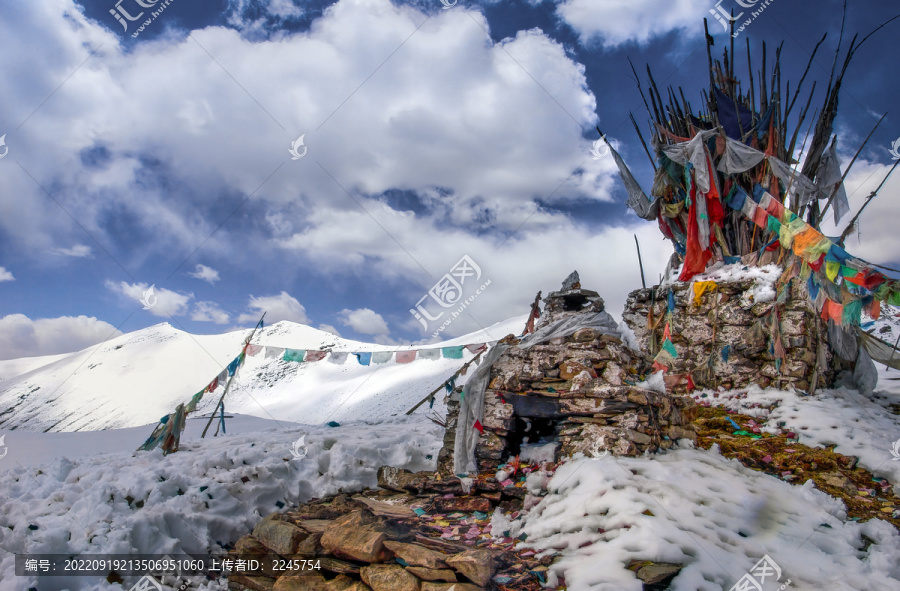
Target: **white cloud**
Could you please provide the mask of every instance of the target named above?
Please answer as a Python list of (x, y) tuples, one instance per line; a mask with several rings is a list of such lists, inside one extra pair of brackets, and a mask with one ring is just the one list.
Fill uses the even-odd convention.
[(77, 244), (69, 248), (55, 248), (50, 251), (53, 254), (78, 258), (82, 258), (90, 256), (93, 250), (89, 246), (82, 244)]
[(223, 310), (216, 302), (199, 301), (194, 304), (190, 317), (191, 321), (212, 322), (219, 324), (225, 324), (229, 322), (230, 318), (229, 314)]
[(9, 281), (14, 281), (15, 279), (12, 273), (3, 267), (0, 267), (0, 282)]
[(113, 326), (96, 318), (84, 316), (72, 317), (68, 316), (33, 320), (22, 314), (13, 314), (0, 318), (0, 359), (9, 359), (74, 352), (122, 334)]
[(576, 31), (583, 45), (597, 40), (608, 48), (630, 42), (645, 43), (657, 37), (676, 31), (687, 31), (696, 35), (702, 33), (702, 18), (709, 17), (711, 32), (715, 34), (718, 23), (709, 13), (715, 3), (690, 0), (564, 0), (557, 8), (557, 15)]
[(339, 337), (341, 336), (339, 331), (333, 325), (327, 324), (319, 324), (318, 329), (332, 334)]
[(207, 282), (211, 284), (211, 285), (220, 280), (220, 277), (218, 271), (212, 268), (202, 264), (197, 264), (194, 272), (189, 272), (188, 275)]
[(286, 320), (302, 324), (309, 324), (309, 319), (306, 314), (305, 307), (295, 298), (283, 290), (280, 294), (269, 296), (250, 296), (248, 307), (251, 312), (241, 314), (238, 318), (238, 323), (257, 322), (264, 311), (266, 313), (265, 322), (270, 325), (280, 321)]
[[(189, 303), (195, 296), (191, 293), (181, 293), (143, 283), (130, 284), (124, 281), (118, 282), (107, 280), (104, 285), (112, 291), (133, 300), (142, 307), (148, 304), (152, 305), (147, 311), (154, 316), (166, 317), (183, 315), (187, 313)], [(149, 292), (152, 286), (154, 291)]]
[(341, 323), (350, 327), (358, 333), (376, 336), (387, 336), (390, 332), (387, 323), (381, 315), (367, 308), (353, 310), (345, 309), (339, 313)]
[[(286, 206), (284, 211), (260, 211), (283, 232), (305, 227), (309, 211), (356, 206), (317, 161), (354, 195), (379, 193), (394, 188), (416, 192), (434, 215), (447, 223), (471, 226), (474, 231), (512, 229), (532, 211), (534, 200), (610, 199), (612, 166), (589, 159), (590, 142), (581, 136), (596, 123), (596, 99), (588, 89), (583, 66), (572, 61), (562, 45), (535, 29), (494, 44), (479, 26), (490, 27), (482, 14), (439, 10), (419, 29), (427, 14), (386, 0), (339, 0), (305, 32), (279, 35), (263, 43), (252, 42), (233, 29), (211, 27), (140, 44), (127, 53), (113, 31), (120, 30), (110, 17), (106, 30), (84, 17), (69, 0), (39, 6), (28, 4), (15, 22), (0, 21), (0, 34), (10, 45), (32, 48), (18, 60), (0, 60), (0, 80), (13, 81), (24, 68), (32, 73), (23, 89), (3, 95), (11, 112), (29, 112), (60, 83), (56, 71), (73, 71), (102, 42), (102, 47), (28, 124), (30, 141), (19, 146), (19, 157), (35, 179), (53, 179), (73, 216), (103, 243), (117, 243), (111, 211), (135, 220), (144, 243), (135, 258), (193, 250), (198, 236), (210, 236), (218, 218), (204, 214), (227, 192)], [(82, 233), (35, 204), (40, 200), (17, 199), (11, 215), (0, 218), (0, 230), (20, 239), (23, 250)], [(224, 227), (203, 247), (226, 255), (264, 248), (266, 243), (234, 239)], [(0, 200), (41, 192), (27, 175), (19, 174)], [(111, 154), (104, 166), (85, 167), (79, 154), (102, 145)], [(286, 149), (303, 132), (312, 158), (289, 162)], [(184, 195), (174, 199), (168, 184), (145, 182), (162, 172)], [(289, 6), (273, 3), (274, 14), (287, 14)], [(250, 89), (264, 109), (256, 107), (242, 88)], [(278, 163), (288, 163), (261, 187)], [(221, 73), (210, 54), (229, 71)], [(160, 163), (148, 171), (147, 160)]]
[[(851, 254), (870, 262), (894, 266), (900, 262), (900, 234), (896, 230), (897, 206), (892, 200), (895, 195), (900, 194), (900, 175), (894, 174), (889, 177), (875, 199), (866, 207), (859, 219), (858, 232), (851, 233), (845, 242), (846, 250)], [(850, 211), (837, 226), (833, 223), (833, 210), (829, 208), (822, 226), (823, 233), (828, 236), (840, 235), (865, 202), (869, 194), (877, 188), (893, 164), (881, 164), (858, 159), (845, 181), (850, 203)], [(842, 163), (848, 162), (852, 155), (841, 154)]]

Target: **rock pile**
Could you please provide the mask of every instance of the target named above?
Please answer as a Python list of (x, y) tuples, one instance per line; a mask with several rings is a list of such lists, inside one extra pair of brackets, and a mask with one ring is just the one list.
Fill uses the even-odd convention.
[[(479, 471), (492, 470), (519, 454), (523, 444), (553, 440), (559, 443), (556, 459), (579, 452), (593, 457), (605, 450), (617, 455), (636, 455), (671, 447), (678, 438), (695, 439), (695, 433), (691, 424), (696, 415), (696, 405), (690, 398), (659, 393), (633, 385), (651, 368), (642, 354), (627, 347), (619, 337), (586, 326), (569, 335), (524, 348), (511, 336), (501, 341), (510, 346), (492, 366), (489, 384), (485, 392), (483, 431), (475, 453)], [(597, 293), (581, 288), (576, 272), (565, 281), (562, 290), (551, 293), (544, 301), (544, 313), (535, 331), (568, 317), (601, 313), (605, 304)], [(438, 472), (445, 477), (453, 476), (453, 454), (460, 403), (458, 394), (449, 397), (447, 430), (438, 461)]]
[[(668, 391), (683, 392), (689, 391), (688, 375), (697, 388), (740, 388), (753, 384), (761, 386), (792, 387), (806, 391), (832, 384), (836, 371), (842, 367), (838, 359), (834, 358), (827, 342), (827, 327), (810, 306), (804, 281), (794, 278), (788, 285), (784, 301), (756, 302), (752, 296), (753, 280), (744, 280), (719, 283), (712, 289), (695, 298), (690, 284), (680, 283), (669, 286), (635, 290), (629, 295), (622, 318), (633, 331), (642, 350), (654, 355), (660, 350), (668, 305), (668, 292), (672, 292), (675, 307), (671, 314), (670, 339), (678, 353), (667, 374)], [(780, 364), (775, 352), (780, 349), (785, 352)]]
[[(252, 533), (241, 538), (228, 556), (234, 561), (257, 558), (262, 566), (255, 572), (233, 572), (229, 577), (229, 591), (448, 591), (455, 585), (455, 591), (479, 591), (500, 582), (518, 589), (538, 589), (539, 585), (529, 571), (545, 569), (552, 559), (541, 560), (519, 556), (512, 551), (449, 540), (441, 538), (441, 529), (428, 523), (423, 505), (436, 512), (437, 501), (457, 499), (458, 503), (447, 503), (454, 509), (477, 505), (489, 509), (493, 502), (476, 494), (461, 496), (399, 494), (377, 489), (352, 497), (344, 495), (309, 502), (285, 513), (273, 513), (258, 523)], [(410, 476), (416, 478), (419, 485), (441, 485), (422, 473), (415, 475), (393, 471), (393, 482), (412, 488)], [(443, 484), (448, 488), (459, 487), (459, 482)], [(478, 514), (484, 522), (486, 514)]]

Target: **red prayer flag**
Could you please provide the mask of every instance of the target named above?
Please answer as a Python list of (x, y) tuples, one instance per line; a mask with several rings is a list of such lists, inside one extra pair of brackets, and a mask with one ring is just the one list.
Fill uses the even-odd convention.
[(476, 420), (475, 421), (473, 426), (476, 429), (482, 434), (484, 433), (484, 429), (480, 421)]
[(409, 363), (415, 360), (416, 358), (417, 351), (413, 350), (411, 351), (397, 351), (396, 356), (396, 363)]
[(697, 209), (695, 199), (697, 199), (696, 190), (693, 185), (691, 189), (692, 205), (689, 211), (689, 222), (688, 226), (686, 251), (683, 269), (679, 277), (679, 281), (688, 281), (694, 276), (704, 271), (708, 262), (712, 257), (712, 253), (708, 248), (701, 245), (699, 241), (699, 230), (697, 220)]

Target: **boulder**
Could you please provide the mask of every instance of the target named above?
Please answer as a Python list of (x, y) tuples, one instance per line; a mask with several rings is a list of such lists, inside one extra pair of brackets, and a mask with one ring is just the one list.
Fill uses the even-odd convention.
[(418, 578), (399, 565), (393, 564), (375, 564), (361, 568), (361, 579), (374, 591), (420, 591), (420, 582)]
[(493, 575), (495, 568), (493, 558), (493, 554), (488, 550), (479, 550), (473, 549), (464, 551), (447, 559), (447, 564), (453, 569), (478, 585), (483, 587), (487, 585)]
[(369, 563), (382, 561), (389, 557), (390, 553), (384, 546), (387, 537), (378, 519), (367, 509), (355, 511), (336, 520), (325, 529), (320, 541), (321, 545), (330, 553), (337, 557)]
[(310, 536), (308, 532), (291, 523), (274, 519), (269, 516), (258, 523), (253, 532), (253, 537), (277, 554), (284, 556), (295, 554), (300, 544)]
[(658, 563), (652, 563), (640, 567), (636, 571), (636, 576), (647, 585), (659, 585), (667, 583), (677, 575), (684, 566), (680, 564)]
[(273, 591), (276, 580), (275, 578), (259, 576), (248, 576), (237, 573), (233, 573), (228, 576), (229, 584), (234, 583), (241, 586), (242, 589), (248, 589), (254, 591)]
[(416, 566), (411, 566), (406, 569), (424, 581), (439, 581), (455, 583), (458, 580), (454, 571), (449, 569), (434, 569)]
[(387, 541), (383, 544), (396, 555), (395, 556), (412, 566), (420, 566), (432, 569), (440, 569), (448, 567), (445, 560), (450, 557), (449, 555), (429, 549), (418, 544), (404, 543), (392, 541)]
[(378, 487), (399, 492), (420, 492), (426, 485), (428, 478), (427, 474), (423, 473), (413, 473), (409, 470), (397, 468), (389, 466), (380, 466), (377, 472), (377, 481)]

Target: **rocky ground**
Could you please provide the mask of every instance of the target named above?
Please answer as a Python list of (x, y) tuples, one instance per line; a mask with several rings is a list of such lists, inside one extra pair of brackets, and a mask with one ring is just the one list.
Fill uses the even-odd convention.
[[(502, 485), (487, 473), (472, 480), (468, 494), (458, 479), (439, 481), (430, 473), (413, 473), (386, 467), (379, 471), (379, 489), (368, 490), (354, 496), (342, 495), (312, 501), (285, 512), (270, 514), (236, 544), (229, 556), (236, 560), (257, 557), (264, 566), (257, 571), (229, 576), (229, 589), (236, 591), (446, 591), (476, 591), (483, 588), (504, 591), (537, 591), (546, 580), (546, 573), (553, 557), (536, 558), (534, 550), (516, 548), (526, 537), (508, 538), (509, 532), (492, 531), (491, 516), (497, 507), (512, 520), (518, 516), (528, 495), (524, 484), (529, 474), (539, 471), (549, 477), (555, 466), (515, 463), (503, 467), (510, 472)], [(665, 589), (659, 585), (675, 576), (680, 566), (643, 563), (629, 565), (650, 589)]]
[(856, 457), (839, 454), (830, 449), (809, 447), (798, 442), (796, 433), (782, 430), (776, 435), (762, 432), (765, 421), (717, 407), (701, 407), (696, 423), (698, 431), (698, 446), (706, 449), (716, 444), (724, 456), (736, 459), (749, 468), (763, 472), (795, 484), (801, 484), (811, 479), (820, 490), (843, 501), (847, 507), (848, 519), (862, 521), (877, 518), (888, 521), (900, 530), (900, 499), (893, 494), (893, 485), (886, 479), (873, 476), (869, 471), (858, 466)]

